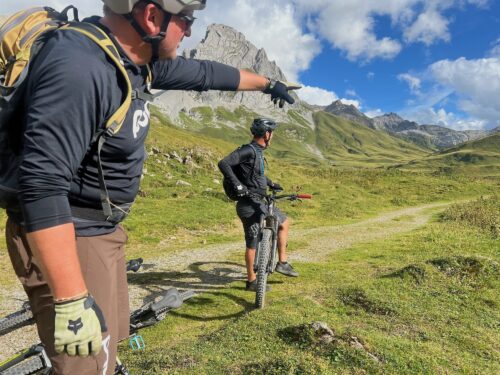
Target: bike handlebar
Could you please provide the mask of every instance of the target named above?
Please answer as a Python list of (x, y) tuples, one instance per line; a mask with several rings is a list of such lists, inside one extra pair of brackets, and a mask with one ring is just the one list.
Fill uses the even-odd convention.
[(312, 199), (312, 195), (308, 194), (297, 194), (297, 198), (300, 199)]
[(252, 197), (260, 199), (264, 198), (269, 199), (276, 200), (289, 199), (287, 200), (308, 199), (312, 199), (312, 195), (308, 194), (292, 194), (280, 195), (276, 195), (274, 194), (278, 191), (274, 190), (273, 189), (273, 193), (269, 195), (262, 195), (254, 193), (248, 192), (246, 196), (248, 197)]

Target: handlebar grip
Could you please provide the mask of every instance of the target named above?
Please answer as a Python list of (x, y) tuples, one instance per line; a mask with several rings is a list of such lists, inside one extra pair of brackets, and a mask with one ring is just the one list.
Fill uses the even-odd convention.
[(302, 199), (312, 199), (312, 195), (308, 194), (297, 194), (297, 198)]

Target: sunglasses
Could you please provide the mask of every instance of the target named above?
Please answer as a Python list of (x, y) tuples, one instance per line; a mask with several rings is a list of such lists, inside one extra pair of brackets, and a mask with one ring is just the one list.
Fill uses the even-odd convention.
[(180, 20), (184, 22), (186, 26), (186, 29), (189, 29), (193, 24), (196, 19), (197, 18), (192, 15), (188, 14), (179, 13), (177, 16)]

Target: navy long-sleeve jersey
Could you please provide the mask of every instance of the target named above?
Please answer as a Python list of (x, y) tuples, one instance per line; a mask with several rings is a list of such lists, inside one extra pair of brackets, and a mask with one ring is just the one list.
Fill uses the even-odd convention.
[[(72, 217), (71, 205), (101, 209), (97, 153), (92, 147), (92, 139), (96, 131), (104, 128), (106, 121), (120, 106), (125, 91), (119, 85), (120, 72), (96, 43), (77, 32), (69, 30), (58, 30), (48, 41), (32, 64), (28, 78), (22, 118), (23, 130), (22, 161), (19, 174), (20, 198), (24, 224), (28, 232), (42, 229), (74, 221), (77, 232), (81, 235), (95, 235), (113, 231), (116, 224), (76, 219)], [(116, 135), (107, 139), (102, 149), (101, 156), (105, 179), (111, 201), (116, 204), (133, 202), (138, 192), (144, 162), (146, 157), (144, 144), (149, 128), (149, 118), (148, 103), (140, 99), (134, 99), (121, 129)], [(186, 59), (179, 57), (175, 60), (154, 62), (151, 67), (153, 75), (152, 88), (167, 90), (236, 90), (239, 84), (240, 75), (237, 69), (215, 62)], [(119, 49), (133, 89), (145, 92), (148, 72), (146, 67), (136, 65)]]

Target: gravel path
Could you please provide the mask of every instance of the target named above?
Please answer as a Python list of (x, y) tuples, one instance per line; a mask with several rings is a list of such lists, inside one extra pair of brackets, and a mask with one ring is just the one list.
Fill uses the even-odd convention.
[[(243, 258), (243, 242), (213, 245), (171, 253), (167, 256), (154, 259), (147, 259), (141, 271), (135, 274), (129, 274), (129, 285), (131, 308), (135, 309), (168, 288), (190, 289), (200, 292), (220, 289), (237, 280), (243, 280), (245, 273)], [(432, 214), (448, 205), (444, 202), (403, 209), (383, 214), (377, 217), (352, 224), (291, 231), (290, 241), (299, 240), (309, 245), (297, 252), (290, 253), (290, 261), (307, 262), (322, 260), (334, 251), (350, 247), (355, 244), (384, 238), (397, 234), (411, 231), (427, 223)], [(35, 327), (31, 326), (10, 333), (0, 338), (0, 362), (22, 349), (38, 341)], [(19, 309), (26, 297), (20, 286), (9, 290), (0, 289), (0, 316), (4, 316)], [(230, 261), (237, 256), (238, 262)]]

